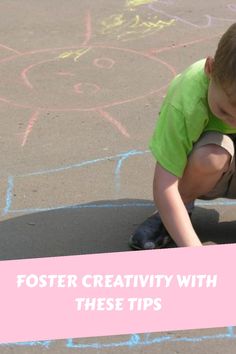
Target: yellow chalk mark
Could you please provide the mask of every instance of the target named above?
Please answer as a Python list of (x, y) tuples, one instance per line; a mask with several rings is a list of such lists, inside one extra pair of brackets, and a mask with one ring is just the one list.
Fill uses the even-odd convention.
[(126, 16), (121, 14), (113, 15), (108, 18), (103, 20), (101, 24), (102, 24), (102, 34), (113, 34), (117, 35), (117, 39), (125, 41), (135, 38), (142, 38), (153, 33), (171, 25), (177, 22), (173, 19), (167, 21), (159, 20), (158, 16), (149, 17), (144, 19), (139, 15), (137, 14), (132, 17), (126, 13)]
[(130, 27), (133, 28), (137, 27), (140, 22), (140, 18), (139, 15), (136, 15), (134, 20), (133, 21), (135, 22), (132, 23), (131, 21)]
[(74, 61), (78, 61), (80, 57), (88, 52), (91, 48), (92, 47), (87, 47), (89, 48), (82, 48), (75, 51), (70, 51), (61, 53), (58, 58), (61, 59), (69, 58), (70, 57), (74, 57)]
[(60, 59), (64, 59), (69, 57), (74, 53), (71, 51), (67, 52), (65, 52), (61, 54), (60, 54), (58, 58)]
[(83, 55), (87, 53), (91, 48), (90, 46), (89, 48), (85, 49), (81, 49), (75, 52), (76, 54), (75, 59), (74, 57), (74, 61), (78, 61), (79, 58)]
[(153, 2), (153, 0), (127, 0), (126, 5), (126, 6), (130, 8), (137, 7), (142, 5), (149, 4)]
[(102, 33), (105, 34), (113, 29), (115, 29), (121, 26), (125, 23), (125, 20), (123, 14), (116, 14), (118, 15), (113, 15), (106, 19), (101, 22), (101, 23), (103, 27)]
[(156, 15), (154, 19), (153, 17), (153, 21), (142, 21), (139, 15), (136, 15), (133, 21), (133, 24), (132, 21), (129, 27), (132, 28), (139, 28), (143, 27), (149, 29), (161, 29), (166, 26), (168, 26), (175, 22), (175, 20), (173, 19), (169, 21), (166, 21), (158, 20)]

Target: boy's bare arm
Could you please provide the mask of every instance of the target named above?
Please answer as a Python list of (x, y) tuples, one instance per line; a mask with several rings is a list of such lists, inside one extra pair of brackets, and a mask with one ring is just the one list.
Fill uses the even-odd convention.
[(159, 211), (161, 217), (164, 224), (170, 235), (177, 245), (181, 247), (186, 246), (200, 246), (202, 245), (197, 235), (194, 230), (190, 219), (187, 211), (181, 197), (179, 192), (178, 187), (179, 178), (173, 175), (164, 169), (157, 163), (155, 173), (153, 184), (153, 189), (154, 199)]

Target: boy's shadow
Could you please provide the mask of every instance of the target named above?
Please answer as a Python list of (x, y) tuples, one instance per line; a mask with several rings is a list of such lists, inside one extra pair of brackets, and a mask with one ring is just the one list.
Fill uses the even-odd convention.
[(0, 260), (63, 256), (124, 251), (130, 251), (128, 243), (129, 236), (141, 221), (154, 212), (154, 206), (152, 202), (145, 200), (124, 199), (122, 200), (104, 200), (71, 207), (30, 214), (16, 217), (0, 222)]
[[(113, 201), (100, 201), (72, 207), (25, 215), (6, 220), (0, 223), (0, 260), (32, 258), (49, 257), (111, 252), (130, 251), (128, 243), (129, 237), (139, 224), (152, 214), (155, 209), (152, 202), (145, 200), (124, 199)], [(193, 219), (193, 223), (196, 230), (202, 241), (212, 241), (218, 243), (231, 243), (235, 242), (234, 234), (236, 229), (236, 222), (222, 223), (218, 224), (219, 215), (216, 211), (198, 207), (194, 210)], [(174, 247), (173, 243), (170, 247)]]
[[(236, 242), (236, 236), (235, 238), (236, 230), (236, 220), (228, 221), (220, 221), (219, 223), (219, 218), (220, 214), (217, 210), (213, 209), (209, 209), (201, 207), (195, 207), (193, 214), (192, 221), (196, 232), (200, 238), (202, 242), (212, 241), (218, 244), (227, 244)], [(231, 217), (232, 212), (233, 211), (229, 212)]]

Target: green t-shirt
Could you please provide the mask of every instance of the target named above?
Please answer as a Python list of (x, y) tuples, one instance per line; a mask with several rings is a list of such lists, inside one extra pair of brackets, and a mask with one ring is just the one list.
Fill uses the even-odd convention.
[(192, 150), (194, 144), (199, 138), (203, 132), (210, 131), (216, 131), (228, 134), (236, 133), (236, 129), (225, 124), (212, 113), (209, 108), (207, 97), (209, 82), (208, 78), (204, 72), (205, 58), (193, 64), (182, 73), (175, 77), (171, 83), (161, 108), (160, 116), (159, 116), (153, 136), (150, 142), (149, 147), (154, 156), (161, 166), (174, 175), (178, 177), (182, 177), (186, 165), (188, 156)]

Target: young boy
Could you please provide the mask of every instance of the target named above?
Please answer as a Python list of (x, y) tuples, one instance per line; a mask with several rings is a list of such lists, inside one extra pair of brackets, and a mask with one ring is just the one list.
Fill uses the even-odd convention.
[(165, 246), (171, 237), (178, 246), (202, 246), (201, 242), (194, 230), (191, 221), (191, 212), (195, 198), (212, 199), (220, 197), (231, 198), (236, 198), (236, 178), (234, 152), (234, 142), (236, 131), (236, 22), (226, 32), (221, 38), (214, 58), (209, 57), (194, 64), (173, 80), (169, 88), (161, 109), (160, 115), (149, 147), (157, 161), (154, 175), (153, 188), (154, 200), (158, 211), (141, 224), (130, 239), (130, 247), (137, 249), (151, 249)]

